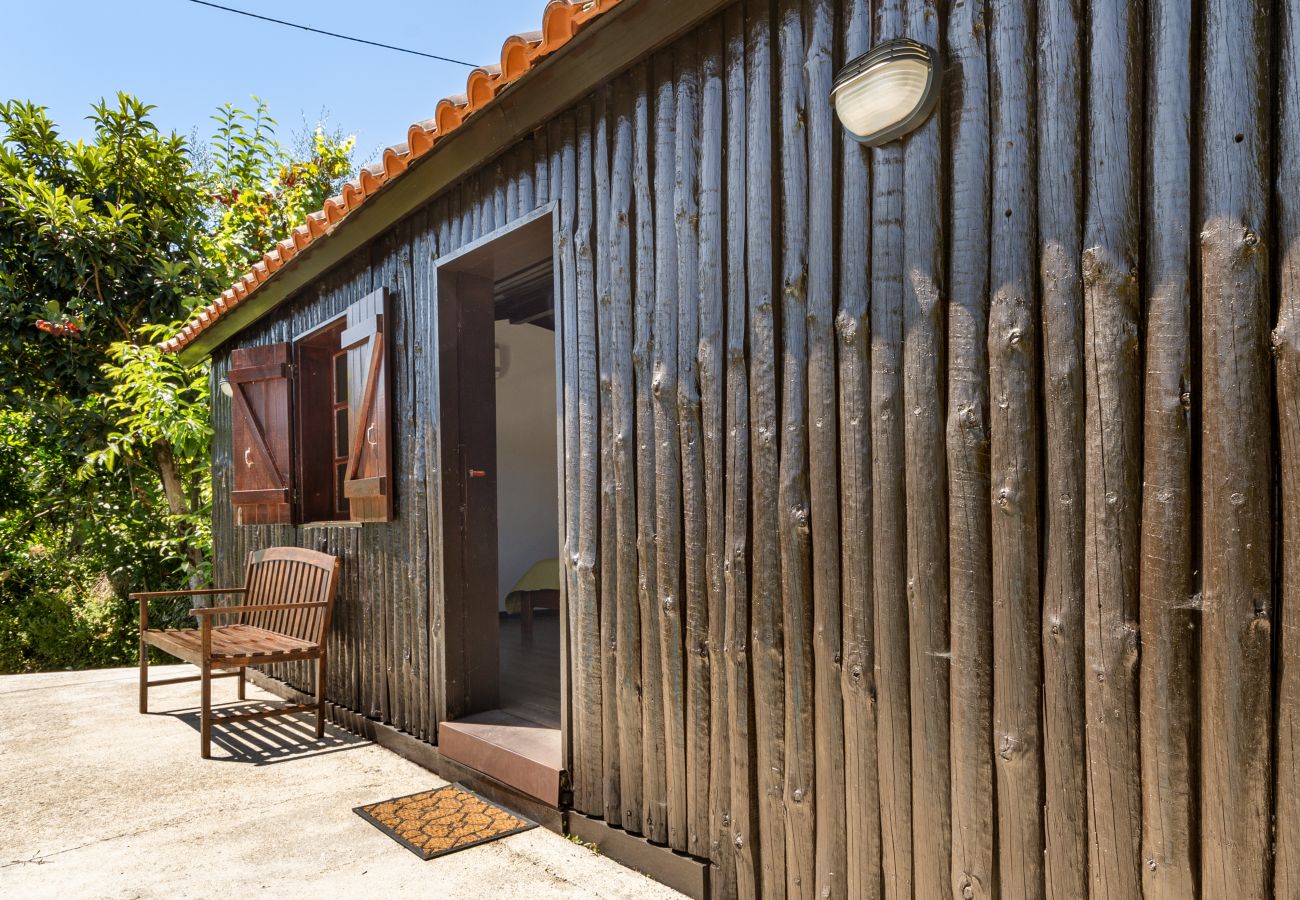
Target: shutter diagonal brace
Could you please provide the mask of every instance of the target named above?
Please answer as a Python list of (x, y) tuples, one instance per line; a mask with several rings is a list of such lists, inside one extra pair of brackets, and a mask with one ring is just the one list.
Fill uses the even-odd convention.
[[(370, 361), (362, 400), (351, 437), (350, 450), (350, 457), (345, 475), (345, 483), (360, 480), (355, 477), (361, 460), (361, 455), (365, 445), (364, 438), (368, 421), (374, 404), (374, 399), (378, 388), (379, 372), (383, 364), (384, 343), (383, 316), (378, 314), (375, 318), (374, 327), (369, 336)], [(361, 341), (346, 345), (343, 349), (350, 349)]]
[(269, 473), (274, 480), (276, 490), (287, 490), (279, 471), (266, 445), (264, 427), (253, 410), (245, 395), (245, 384), (241, 382), (233, 382), (235, 389), (232, 397), (239, 412), (251, 425), (250, 431), (252, 438), (251, 443), (260, 462)]

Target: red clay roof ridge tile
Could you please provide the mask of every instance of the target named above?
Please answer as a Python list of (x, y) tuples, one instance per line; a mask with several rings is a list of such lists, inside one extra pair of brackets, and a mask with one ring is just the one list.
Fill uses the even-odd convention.
[(528, 73), (534, 65), (561, 48), (589, 22), (619, 4), (622, 0), (550, 0), (543, 10), (541, 30), (510, 35), (502, 44), (500, 62), (477, 67), (469, 73), (465, 93), (440, 99), (431, 118), (411, 124), (405, 142), (387, 148), (380, 159), (361, 168), (356, 179), (345, 184), (339, 195), (326, 200), (321, 210), (310, 214), (305, 222), (276, 244), (221, 296), (201, 310), (174, 335), (157, 345), (166, 352), (178, 352), (241, 303), (295, 256), (317, 240), (330, 236), (335, 227), (371, 196), (408, 169), (411, 163), (425, 154), (516, 80)]

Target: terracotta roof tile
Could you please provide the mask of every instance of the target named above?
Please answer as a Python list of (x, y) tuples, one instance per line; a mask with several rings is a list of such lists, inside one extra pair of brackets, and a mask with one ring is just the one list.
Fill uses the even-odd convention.
[(382, 187), (405, 172), (411, 162), (427, 153), (440, 141), (541, 60), (558, 50), (589, 22), (619, 4), (620, 0), (551, 0), (544, 7), (541, 30), (510, 35), (502, 45), (500, 63), (482, 66), (469, 73), (465, 93), (445, 98), (436, 104), (433, 117), (410, 125), (406, 142), (386, 148), (379, 161), (361, 168), (357, 179), (344, 185), (339, 196), (327, 199), (322, 210), (310, 214), (307, 221), (275, 246), (240, 279), (181, 329), (179, 333), (158, 345), (166, 351), (175, 352), (193, 341), (198, 335), (239, 304), (300, 251), (331, 234), (335, 226)]

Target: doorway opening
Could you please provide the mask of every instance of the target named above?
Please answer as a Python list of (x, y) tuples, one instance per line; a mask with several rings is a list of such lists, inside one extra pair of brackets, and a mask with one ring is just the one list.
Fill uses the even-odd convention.
[(560, 587), (557, 362), (552, 220), (545, 208), (438, 262), (439, 365), (441, 380), (439, 415), (443, 466), (443, 548), (447, 711), (438, 735), (439, 752), (535, 798), (558, 807), (562, 780), (564, 617)]

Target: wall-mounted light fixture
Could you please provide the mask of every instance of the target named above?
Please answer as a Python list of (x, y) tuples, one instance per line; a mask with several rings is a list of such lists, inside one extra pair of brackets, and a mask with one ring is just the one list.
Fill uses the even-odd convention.
[(219, 380), (218, 385), (220, 392), (227, 398), (233, 397), (233, 388), (229, 381), (223, 378)]
[(831, 95), (839, 119), (851, 136), (861, 143), (877, 147), (897, 139), (921, 125), (937, 105), (942, 77), (942, 67), (935, 49), (911, 39), (900, 38), (885, 41), (846, 64), (836, 78)]

